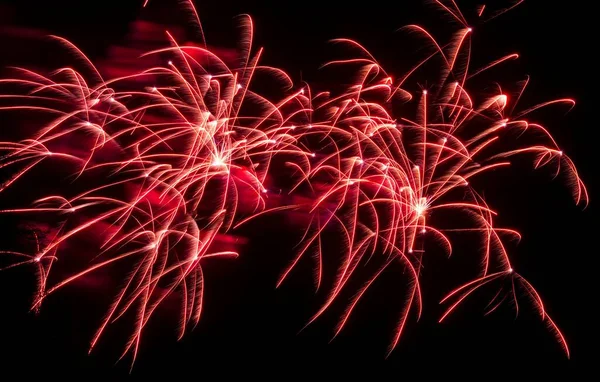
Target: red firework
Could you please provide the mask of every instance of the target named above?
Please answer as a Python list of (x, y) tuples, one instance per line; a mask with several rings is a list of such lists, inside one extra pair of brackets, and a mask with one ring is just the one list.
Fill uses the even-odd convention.
[[(504, 56), (481, 68), (470, 69), (472, 29), (453, 0), (436, 4), (459, 24), (455, 34), (442, 43), (419, 25), (405, 27), (430, 47), (430, 53), (404, 74), (393, 78), (360, 43), (346, 39), (334, 40), (358, 56), (329, 62), (326, 67), (345, 67), (353, 83), (343, 88), (313, 94), (310, 87), (297, 88), (283, 70), (258, 64), (263, 50), (252, 50), (252, 21), (244, 17), (240, 61), (232, 66), (204, 45), (180, 44), (168, 33), (169, 46), (143, 54), (152, 64), (138, 72), (106, 80), (88, 58), (66, 39), (55, 38), (84, 61), (85, 67), (81, 72), (66, 66), (48, 75), (18, 68), (16, 77), (0, 80), (10, 104), (0, 106), (1, 110), (34, 115), (41, 123), (25, 128), (22, 135), (0, 143), (0, 167), (9, 175), (2, 185), (2, 191), (40, 173), (37, 167), (70, 173), (72, 184), (68, 190), (56, 178), (43, 180), (40, 189), (45, 192), (28, 206), (1, 210), (3, 214), (18, 214), (46, 229), (44, 235), (35, 234), (35, 248), (1, 252), (17, 259), (8, 266), (29, 265), (36, 267), (40, 279), (33, 305), (37, 309), (47, 296), (97, 270), (122, 264), (126, 271), (114, 301), (91, 342), (90, 351), (109, 325), (130, 313), (136, 316), (131, 335), (123, 353), (136, 357), (143, 329), (159, 305), (176, 293), (182, 302), (180, 336), (200, 319), (204, 283), (201, 263), (214, 257), (238, 257), (237, 249), (222, 240), (233, 228), (271, 212), (285, 211), (303, 214), (306, 222), (297, 254), (278, 282), (279, 286), (304, 256), (314, 255), (316, 288), (322, 285), (326, 233), (339, 232), (341, 261), (327, 299), (310, 321), (322, 316), (358, 272), (359, 266), (377, 257), (381, 263), (351, 300), (334, 333), (342, 331), (355, 306), (385, 269), (398, 265), (406, 270), (409, 292), (388, 351), (395, 349), (410, 314), (419, 318), (423, 304), (420, 283), (426, 242), (434, 241), (451, 255), (453, 232), (477, 233), (483, 242), (480, 273), (441, 300), (449, 305), (440, 322), (480, 287), (495, 284), (500, 288), (488, 305), (488, 314), (509, 298), (519, 307), (519, 294), (527, 295), (569, 356), (566, 340), (546, 311), (538, 292), (513, 268), (503, 241), (520, 236), (517, 231), (496, 226), (496, 213), (469, 180), (511, 165), (511, 157), (533, 158), (534, 165), (565, 174), (577, 203), (587, 203), (587, 192), (573, 164), (542, 125), (531, 119), (531, 112), (552, 105), (575, 105), (572, 99), (553, 100), (521, 110), (518, 105), (529, 79), (516, 83), (509, 93), (498, 86), (494, 94), (485, 94), (472, 78), (518, 57), (517, 53)], [(275, 100), (253, 90), (252, 79), (262, 71), (285, 89), (286, 95)], [(287, 190), (296, 202), (267, 208), (268, 182), (271, 178), (290, 185)], [(71, 243), (84, 237), (94, 256), (73, 272)], [(435, 66), (435, 83), (417, 92), (409, 91), (421, 69)], [(456, 224), (455, 216), (470, 224), (463, 226), (430, 224), (431, 220)], [(199, 24), (198, 14), (191, 3), (186, 3)], [(479, 18), (485, 14), (484, 6), (477, 13)]]

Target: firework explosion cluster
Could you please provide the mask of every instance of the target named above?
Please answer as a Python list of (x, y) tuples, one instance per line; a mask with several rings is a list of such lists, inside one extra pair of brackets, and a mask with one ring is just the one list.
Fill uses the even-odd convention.
[[(181, 301), (180, 335), (199, 322), (204, 286), (202, 264), (216, 257), (238, 257), (237, 250), (228, 245), (225, 234), (267, 213), (293, 213), (303, 216), (302, 238), (288, 268), (283, 271), (278, 286), (304, 258), (313, 257), (316, 288), (322, 287), (323, 258), (333, 255), (324, 243), (336, 236), (340, 261), (325, 301), (310, 322), (325, 312), (359, 271), (359, 266), (377, 257), (381, 265), (353, 296), (334, 333), (340, 333), (360, 298), (385, 269), (395, 265), (409, 288), (389, 350), (397, 345), (408, 317), (419, 318), (423, 304), (420, 284), (425, 242), (441, 247), (450, 255), (453, 234), (461, 232), (477, 235), (476, 246), (482, 244), (480, 273), (441, 301), (449, 306), (440, 321), (483, 285), (500, 286), (487, 308), (492, 312), (504, 301), (530, 300), (568, 355), (566, 340), (546, 312), (538, 292), (513, 267), (503, 242), (519, 237), (519, 232), (495, 226), (496, 213), (469, 181), (510, 165), (513, 157), (522, 156), (565, 176), (577, 203), (587, 203), (587, 193), (573, 164), (542, 125), (528, 119), (530, 112), (550, 105), (575, 103), (569, 99), (554, 100), (519, 111), (516, 106), (529, 81), (518, 82), (510, 97), (497, 86), (495, 93), (483, 96), (472, 78), (518, 56), (508, 55), (474, 71), (469, 68), (471, 29), (454, 2), (437, 2), (460, 25), (448, 42), (438, 42), (422, 26), (405, 27), (431, 48), (428, 56), (395, 80), (362, 45), (352, 40), (335, 40), (357, 55), (325, 64), (347, 74), (353, 83), (341, 90), (314, 92), (307, 84), (297, 87), (283, 70), (260, 64), (262, 50), (252, 50), (252, 22), (245, 17), (240, 64), (232, 67), (204, 45), (181, 45), (167, 32), (168, 46), (146, 53), (144, 57), (157, 56), (165, 65), (152, 66), (131, 75), (106, 80), (87, 57), (66, 39), (55, 38), (83, 62), (83, 71), (67, 67), (45, 74), (17, 68), (15, 77), (0, 80), (3, 113), (15, 113), (27, 124), (13, 138), (0, 142), (1, 192), (38, 179), (40, 190), (49, 192), (26, 205), (2, 209), (1, 214), (15, 214), (39, 227), (30, 243), (19, 250), (1, 251), (9, 267), (30, 266), (37, 270), (38, 284), (32, 307), (37, 309), (46, 298), (77, 280), (114, 265), (127, 268), (114, 299), (91, 342), (92, 349), (110, 324), (130, 314), (135, 317), (130, 338), (122, 354), (136, 355), (145, 326), (159, 306), (170, 297)], [(404, 90), (424, 65), (438, 65), (436, 84), (417, 93)], [(260, 74), (281, 85), (286, 95), (275, 100), (253, 90), (253, 79)], [(271, 181), (287, 185), (283, 192), (294, 196), (291, 203), (277, 202), (268, 186)], [(89, 235), (86, 252), (93, 254), (83, 261), (73, 256), (73, 244)], [(55, 169), (56, 177), (40, 177), (38, 167)], [(412, 115), (397, 112), (399, 105), (412, 105)], [(433, 216), (449, 225), (430, 225)], [(470, 222), (469, 226), (452, 226), (457, 222)], [(191, 2), (188, 10), (197, 17)]]

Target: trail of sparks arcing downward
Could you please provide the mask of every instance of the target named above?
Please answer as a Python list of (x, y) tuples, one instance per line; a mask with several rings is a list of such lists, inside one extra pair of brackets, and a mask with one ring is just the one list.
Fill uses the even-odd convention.
[[(1, 214), (19, 214), (30, 221), (51, 221), (47, 234), (36, 239), (36, 249), (1, 252), (18, 260), (8, 266), (35, 265), (39, 275), (38, 293), (33, 304), (37, 309), (47, 296), (99, 269), (126, 263), (128, 271), (114, 300), (91, 343), (90, 351), (109, 325), (127, 314), (135, 314), (135, 324), (122, 356), (131, 353), (135, 361), (144, 328), (159, 305), (175, 293), (182, 300), (180, 336), (200, 319), (204, 281), (201, 264), (210, 257), (237, 256), (236, 250), (223, 247), (218, 238), (239, 225), (270, 212), (296, 210), (309, 216), (299, 251), (280, 279), (278, 286), (308, 253), (315, 254), (317, 288), (322, 284), (325, 233), (340, 231), (343, 257), (327, 298), (310, 323), (330, 307), (362, 265), (375, 256), (384, 260), (351, 301), (334, 334), (341, 332), (359, 300), (384, 270), (396, 264), (408, 270), (409, 293), (389, 349), (395, 349), (410, 314), (420, 317), (423, 304), (420, 284), (426, 239), (431, 238), (451, 254), (451, 232), (477, 232), (484, 241), (481, 271), (477, 278), (452, 291), (442, 302), (450, 304), (441, 322), (478, 288), (493, 284), (502, 286), (488, 306), (490, 313), (508, 298), (518, 306), (518, 293), (528, 295), (568, 355), (567, 344), (532, 285), (514, 270), (502, 240), (520, 235), (516, 231), (495, 226), (496, 213), (468, 181), (509, 165), (513, 156), (533, 157), (535, 167), (553, 166), (555, 173), (565, 172), (577, 203), (587, 203), (587, 193), (571, 160), (560, 150), (546, 128), (528, 118), (536, 109), (557, 104), (574, 105), (571, 99), (554, 100), (519, 111), (516, 106), (529, 81), (517, 84), (517, 96), (509, 96), (499, 88), (493, 96), (479, 97), (473, 77), (519, 56), (510, 54), (480, 69), (469, 70), (472, 31), (455, 2), (436, 2), (461, 25), (448, 44), (439, 42), (421, 26), (407, 26), (430, 46), (432, 53), (395, 81), (363, 46), (349, 39), (335, 40), (360, 54), (356, 58), (333, 61), (325, 66), (352, 68), (356, 81), (345, 89), (313, 94), (308, 86), (298, 89), (281, 69), (258, 65), (262, 50), (252, 53), (252, 23), (248, 17), (243, 20), (242, 59), (234, 69), (206, 47), (180, 44), (168, 33), (169, 46), (143, 55), (167, 61), (134, 74), (105, 80), (87, 57), (67, 40), (55, 38), (87, 63), (84, 71), (65, 67), (47, 75), (20, 68), (14, 78), (0, 80), (8, 90), (0, 110), (39, 116), (41, 123), (23, 130), (25, 135), (0, 143), (0, 168), (9, 175), (0, 189), (15, 188), (48, 162), (71, 172), (72, 191), (65, 190), (58, 180), (42, 187), (52, 191), (36, 199), (29, 207), (2, 209)], [(95, 236), (94, 255), (80, 270), (66, 275), (56, 270), (71, 241), (86, 235)], [(267, 177), (291, 179), (289, 193), (307, 201), (267, 208)], [(275, 101), (253, 91), (251, 85), (256, 72), (265, 72), (285, 86), (288, 95)], [(419, 69), (434, 62), (438, 67), (435, 84), (417, 93), (406, 90)], [(429, 225), (432, 215), (463, 214), (472, 224), (467, 227), (442, 227)], [(530, 134), (534, 144), (506, 149), (506, 141), (518, 134)], [(416, 115), (411, 119), (396, 111), (396, 104), (415, 105)], [(273, 170), (277, 162), (289, 168), (283, 174)]]
[[(488, 306), (487, 314), (495, 310), (505, 299), (513, 300), (518, 312), (520, 294), (532, 300), (542, 319), (554, 334), (568, 356), (569, 350), (563, 335), (545, 310), (541, 298), (532, 285), (513, 269), (503, 240), (521, 237), (517, 231), (495, 226), (495, 213), (469, 180), (511, 165), (510, 158), (518, 156), (533, 158), (535, 168), (551, 166), (555, 174), (565, 173), (577, 204), (587, 204), (587, 192), (572, 162), (560, 149), (546, 128), (528, 118), (536, 110), (553, 105), (574, 106), (572, 99), (552, 100), (518, 111), (517, 105), (530, 79), (516, 84), (516, 96), (509, 96), (498, 87), (496, 94), (480, 97), (469, 89), (478, 89), (474, 77), (505, 62), (518, 58), (518, 54), (509, 54), (479, 69), (470, 70), (471, 45), (470, 38), (473, 31), (454, 2), (447, 4), (437, 1), (439, 6), (462, 25), (447, 44), (439, 42), (421, 26), (412, 25), (405, 27), (430, 45), (432, 53), (416, 65), (396, 82), (367, 50), (357, 42), (345, 38), (333, 41), (359, 53), (357, 57), (329, 62), (324, 66), (349, 67), (357, 81), (338, 93), (328, 92), (302, 98), (312, 115), (294, 135), (308, 142), (317, 159), (311, 167), (302, 167), (295, 163), (288, 164), (297, 174), (296, 190), (305, 185), (313, 200), (305, 208), (310, 217), (298, 252), (288, 268), (281, 274), (280, 285), (308, 252), (317, 260), (315, 273), (317, 289), (322, 285), (323, 257), (328, 255), (322, 243), (335, 231), (340, 232), (343, 255), (333, 285), (325, 302), (308, 323), (312, 322), (326, 311), (359, 272), (359, 265), (365, 265), (375, 256), (382, 256), (382, 263), (353, 298), (339, 322), (335, 335), (342, 330), (355, 306), (384, 269), (396, 264), (407, 270), (409, 290), (389, 351), (396, 347), (409, 314), (420, 317), (423, 303), (420, 283), (425, 241), (435, 241), (450, 255), (452, 251), (450, 234), (458, 232), (478, 233), (484, 242), (480, 275), (474, 280), (452, 291), (441, 303), (451, 303), (439, 321), (444, 320), (470, 295), (483, 286), (493, 284), (501, 287)], [(408, 91), (411, 79), (425, 65), (436, 64), (442, 80), (415, 94)], [(472, 222), (468, 227), (433, 226), (428, 223), (433, 215), (449, 217), (452, 224), (464, 220)], [(397, 103), (416, 106), (416, 115), (413, 119), (395, 112)]]
[[(43, 124), (20, 140), (1, 142), (2, 157), (0, 166), (11, 175), (1, 188), (15, 187), (39, 166), (47, 162), (70, 169), (73, 175), (70, 188), (82, 191), (71, 194), (57, 183), (52, 185), (56, 193), (38, 198), (31, 207), (1, 210), (2, 214), (21, 214), (36, 221), (43, 214), (52, 216), (52, 231), (40, 240), (35, 253), (3, 252), (21, 260), (9, 266), (32, 264), (38, 268), (40, 289), (33, 303), (36, 308), (51, 294), (96, 270), (126, 262), (129, 270), (122, 288), (91, 343), (92, 349), (108, 325), (133, 310), (136, 316), (133, 333), (123, 353), (132, 352), (134, 361), (143, 329), (158, 306), (173, 293), (178, 292), (182, 300), (180, 336), (188, 325), (196, 325), (200, 317), (204, 284), (202, 263), (212, 257), (239, 256), (234, 250), (219, 250), (219, 237), (230, 229), (235, 219), (263, 209), (267, 192), (265, 181), (271, 160), (281, 152), (301, 163), (310, 155), (296, 145), (280, 109), (294, 100), (298, 93), (277, 102), (270, 101), (249, 89), (255, 72), (271, 72), (286, 88), (291, 86), (285, 74), (277, 69), (257, 65), (262, 51), (250, 56), (252, 26), (249, 18), (244, 21), (247, 31), (244, 35), (248, 55), (239, 69), (231, 69), (216, 55), (207, 49), (195, 46), (181, 46), (167, 33), (171, 46), (145, 54), (169, 57), (164, 66), (152, 67), (130, 76), (105, 80), (81, 51), (63, 38), (56, 38), (88, 63), (83, 73), (64, 67), (48, 76), (19, 68), (17, 78), (0, 80), (7, 87), (18, 87), (19, 93), (4, 96), (14, 102), (0, 110), (42, 115)], [(99, 237), (94, 258), (83, 269), (55, 283), (50, 283), (64, 245), (82, 235)], [(140, 82), (148, 85), (142, 89), (118, 90)]]

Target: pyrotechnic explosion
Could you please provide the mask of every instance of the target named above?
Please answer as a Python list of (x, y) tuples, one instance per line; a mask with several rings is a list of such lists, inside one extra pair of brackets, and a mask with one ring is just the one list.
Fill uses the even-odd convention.
[[(98, 269), (125, 262), (129, 263), (123, 286), (91, 343), (92, 349), (108, 325), (133, 310), (136, 316), (134, 331), (122, 355), (132, 351), (135, 359), (142, 331), (157, 307), (173, 293), (179, 293), (182, 300), (180, 336), (188, 324), (196, 325), (200, 317), (204, 284), (201, 263), (215, 257), (237, 257), (237, 252), (220, 248), (219, 235), (226, 233), (236, 218), (263, 209), (266, 190), (264, 184), (272, 158), (281, 152), (294, 156), (299, 163), (310, 156), (293, 143), (280, 108), (295, 99), (296, 93), (277, 103), (268, 101), (248, 88), (256, 71), (272, 72), (285, 82), (287, 77), (278, 70), (258, 65), (261, 51), (250, 57), (250, 39), (242, 68), (235, 71), (204, 47), (180, 46), (169, 35), (171, 46), (146, 54), (168, 56), (164, 67), (152, 67), (131, 76), (105, 80), (81, 51), (64, 39), (56, 38), (86, 62), (85, 73), (64, 67), (48, 76), (19, 68), (17, 78), (1, 80), (6, 85), (17, 86), (20, 93), (9, 96), (14, 103), (1, 109), (41, 115), (42, 124), (15, 141), (2, 142), (2, 168), (10, 170), (11, 177), (5, 180), (2, 189), (15, 186), (44, 162), (50, 161), (73, 172), (67, 190), (60, 178), (53, 178), (52, 193), (35, 200), (31, 207), (6, 209), (0, 213), (22, 214), (35, 221), (50, 215), (51, 223), (43, 238), (37, 238), (34, 253), (9, 251), (2, 252), (20, 259), (9, 267), (28, 264), (37, 267), (39, 286), (33, 305), (37, 309), (44, 299), (58, 290)], [(55, 283), (50, 283), (54, 272), (60, 273), (61, 248), (82, 234), (93, 238), (96, 252), (90, 264), (85, 264), (83, 269)], [(140, 82), (149, 84), (142, 89), (116, 90)], [(250, 20), (246, 19), (248, 35), (252, 33)]]
[[(200, 319), (204, 283), (202, 263), (215, 257), (238, 257), (237, 251), (223, 243), (222, 236), (242, 224), (272, 212), (302, 214), (306, 221), (298, 251), (278, 282), (279, 286), (305, 256), (316, 260), (315, 277), (317, 288), (323, 283), (323, 258), (334, 254), (322, 244), (338, 233), (341, 260), (327, 298), (310, 322), (322, 315), (359, 272), (359, 266), (376, 257), (381, 264), (354, 296), (335, 330), (336, 335), (342, 330), (357, 303), (385, 269), (399, 265), (410, 289), (388, 351), (394, 350), (410, 315), (419, 318), (423, 304), (420, 284), (425, 243), (434, 242), (451, 255), (453, 233), (476, 233), (483, 243), (480, 274), (448, 294), (442, 302), (449, 304), (442, 321), (479, 288), (490, 284), (500, 287), (488, 305), (488, 314), (506, 300), (513, 300), (518, 310), (520, 296), (527, 296), (569, 356), (567, 344), (535, 289), (513, 268), (503, 241), (520, 236), (517, 231), (496, 226), (496, 214), (469, 180), (511, 165), (514, 156), (532, 157), (535, 168), (548, 167), (565, 175), (577, 203), (587, 203), (587, 192), (574, 166), (542, 125), (528, 118), (533, 111), (552, 105), (574, 106), (571, 99), (554, 100), (520, 110), (518, 104), (529, 80), (519, 81), (509, 93), (498, 86), (494, 94), (483, 93), (475, 79), (485, 71), (519, 57), (513, 53), (475, 70), (469, 68), (472, 30), (454, 1), (436, 3), (460, 26), (447, 42), (438, 41), (420, 25), (405, 27), (431, 48), (429, 54), (403, 75), (392, 77), (361, 44), (344, 38), (336, 41), (358, 56), (326, 63), (327, 67), (344, 67), (353, 84), (314, 94), (309, 86), (297, 87), (283, 70), (258, 64), (263, 50), (252, 51), (252, 21), (245, 17), (239, 65), (231, 66), (204, 45), (181, 45), (168, 33), (168, 47), (146, 53), (144, 57), (158, 56), (165, 63), (122, 77), (105, 79), (86, 56), (67, 40), (54, 37), (85, 62), (81, 72), (67, 66), (48, 74), (17, 68), (14, 78), (0, 80), (2, 91), (0, 110), (16, 114), (26, 125), (17, 135), (0, 143), (3, 191), (35, 180), (41, 169), (55, 168), (58, 176), (38, 178), (40, 194), (30, 205), (2, 209), (1, 214), (17, 214), (25, 221), (35, 223), (34, 240), (19, 250), (3, 250), (2, 255), (13, 260), (5, 267), (32, 266), (38, 273), (38, 288), (32, 305), (36, 310), (49, 295), (95, 271), (118, 265), (126, 268), (119, 290), (91, 343), (90, 351), (110, 324), (129, 315), (135, 316), (132, 333), (122, 354), (136, 356), (144, 328), (159, 305), (176, 294), (181, 302), (180, 337)], [(251, 83), (257, 72), (265, 72), (287, 92), (282, 99), (272, 99), (254, 91)], [(268, 178), (282, 180), (294, 203), (267, 207)], [(422, 68), (436, 66), (435, 82), (417, 93), (406, 90)], [(69, 243), (86, 238), (91, 259), (75, 259)], [(196, 9), (188, 2), (189, 9), (197, 19)], [(68, 171), (68, 188), (61, 176)], [(471, 222), (468, 226), (452, 226), (458, 222)]]

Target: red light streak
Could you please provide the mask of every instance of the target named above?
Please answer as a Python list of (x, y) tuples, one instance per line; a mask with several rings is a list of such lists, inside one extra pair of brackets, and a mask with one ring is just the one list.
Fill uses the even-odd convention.
[[(25, 92), (4, 94), (12, 103), (0, 110), (40, 114), (45, 121), (25, 137), (0, 143), (0, 168), (11, 173), (0, 189), (15, 187), (44, 162), (71, 169), (75, 178), (94, 179), (83, 192), (44, 195), (29, 206), (1, 210), (2, 214), (35, 216), (52, 215), (57, 222), (52, 235), (36, 242), (36, 252), (0, 251), (17, 260), (6, 268), (27, 264), (36, 267), (40, 281), (33, 307), (38, 308), (49, 295), (97, 270), (128, 262), (129, 272), (92, 341), (90, 351), (110, 324), (133, 310), (136, 322), (122, 356), (130, 353), (135, 361), (143, 330), (158, 306), (176, 292), (182, 300), (180, 337), (200, 319), (204, 286), (202, 263), (216, 257), (238, 257), (237, 250), (223, 247), (218, 238), (243, 224), (273, 212), (293, 211), (308, 216), (299, 250), (276, 284), (280, 286), (304, 257), (314, 254), (316, 289), (322, 287), (325, 236), (336, 230), (340, 237), (342, 259), (327, 298), (309, 323), (321, 316), (374, 255), (386, 259), (353, 298), (335, 330), (336, 337), (344, 327), (359, 301), (384, 271), (396, 265), (408, 270), (408, 294), (388, 351), (395, 349), (410, 315), (421, 316), (422, 302), (420, 279), (426, 242), (437, 242), (450, 256), (453, 232), (477, 232), (485, 242), (480, 275), (449, 293), (442, 303), (452, 303), (440, 319), (441, 323), (473, 293), (484, 286), (508, 282), (510, 293), (498, 292), (488, 305), (488, 314), (509, 298), (518, 306), (517, 286), (530, 297), (541, 316), (569, 356), (566, 340), (547, 312), (536, 289), (512, 268), (502, 236), (521, 236), (514, 230), (495, 226), (496, 214), (469, 181), (511, 165), (509, 159), (517, 156), (534, 157), (535, 168), (550, 166), (567, 175), (576, 203), (587, 203), (587, 192), (572, 161), (562, 152), (546, 128), (528, 119), (533, 111), (553, 105), (576, 104), (572, 99), (555, 99), (515, 112), (529, 79), (521, 86), (518, 97), (508, 97), (499, 87), (495, 95), (482, 96), (471, 78), (519, 57), (511, 53), (469, 74), (456, 63), (472, 56), (470, 38), (473, 31), (454, 1), (436, 1), (461, 26), (447, 43), (439, 42), (423, 26), (406, 27), (430, 43), (433, 53), (402, 75), (391, 76), (363, 46), (346, 38), (334, 42), (359, 52), (358, 57), (331, 61), (323, 66), (355, 68), (355, 82), (342, 91), (322, 92), (313, 97), (309, 85), (297, 89), (282, 69), (259, 65), (262, 49), (252, 54), (252, 21), (247, 17), (243, 23), (243, 67), (233, 69), (206, 46), (179, 45), (170, 34), (168, 47), (146, 53), (143, 57), (170, 57), (160, 66), (149, 66), (134, 74), (105, 80), (85, 54), (64, 38), (55, 38), (85, 62), (84, 71), (64, 67), (48, 76), (21, 68), (15, 77), (0, 80), (1, 86), (17, 86)], [(99, 236), (91, 264), (57, 281), (52, 278), (64, 244), (84, 234)], [(265, 72), (286, 85), (287, 93), (282, 99), (271, 99), (252, 90), (256, 72)], [(296, 196), (294, 204), (271, 207), (266, 205), (272, 191), (267, 184), (269, 177), (292, 181), (287, 192)], [(437, 63), (441, 81), (414, 95), (410, 81), (426, 63)], [(430, 225), (431, 217), (454, 214), (468, 218), (472, 226), (447, 228)], [(536, 133), (536, 143), (522, 147), (516, 139), (508, 150), (505, 145), (511, 131)], [(395, 112), (393, 104), (417, 104), (415, 118)], [(200, 28), (198, 14), (191, 1), (186, 5)], [(282, 174), (272, 169), (282, 162), (289, 169)]]

